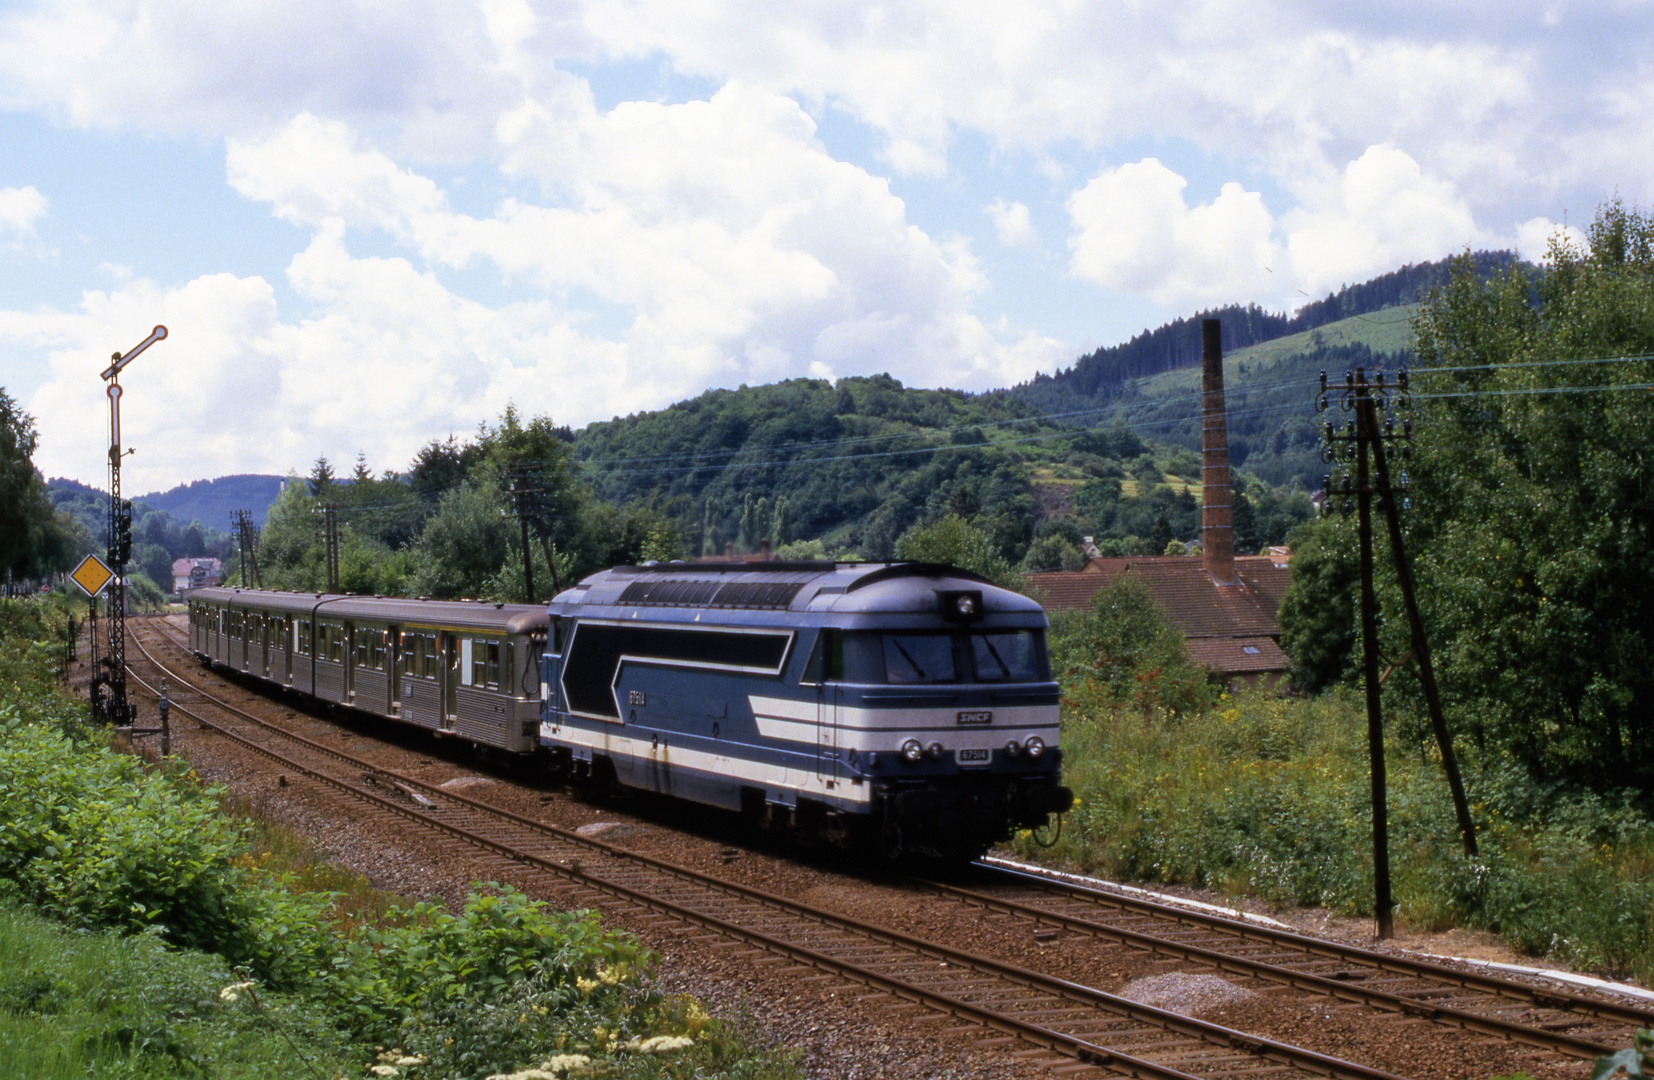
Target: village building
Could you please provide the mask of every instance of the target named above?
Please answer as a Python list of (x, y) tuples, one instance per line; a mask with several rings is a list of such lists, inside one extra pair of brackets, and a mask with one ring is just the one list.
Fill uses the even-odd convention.
[(190, 589), (222, 585), (226, 579), (220, 559), (208, 557), (186, 558), (176, 559), (171, 565), (172, 593), (181, 594)]

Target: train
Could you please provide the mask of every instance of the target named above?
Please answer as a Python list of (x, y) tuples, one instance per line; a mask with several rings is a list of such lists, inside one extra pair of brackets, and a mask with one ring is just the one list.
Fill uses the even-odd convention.
[(191, 648), (202, 660), (301, 694), (516, 755), (535, 755), (572, 781), (640, 790), (735, 811), (764, 827), (893, 861), (910, 855), (951, 862), (970, 860), (1017, 830), (1042, 828), (1072, 806), (1073, 794), (1061, 784), (1057, 685), (1051, 674), (1044, 612), (1036, 602), (959, 568), (926, 563), (763, 562), (759, 563), (673, 563), (617, 567), (592, 574), (542, 606), (207, 588), (189, 594)]

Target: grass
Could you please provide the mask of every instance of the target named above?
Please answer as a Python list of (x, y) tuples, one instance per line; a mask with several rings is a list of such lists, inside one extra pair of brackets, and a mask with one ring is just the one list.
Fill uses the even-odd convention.
[(319, 854), (289, 831), (263, 821), (176, 761), (151, 767), (109, 750), (107, 732), (87, 724), (85, 706), (54, 685), (59, 608), (32, 601), (0, 603), (0, 955), (0, 1077), (331, 1077), (371, 1074), (413, 1080), (469, 1080), (548, 1059), (567, 1046), (591, 1059), (593, 1072), (620, 1080), (694, 1076), (794, 1080), (794, 1056), (765, 1046), (749, 1022), (711, 1019), (696, 1001), (656, 993), (647, 977), (656, 958), (629, 934), (604, 930), (594, 912), (558, 913), (511, 889), (480, 884), (458, 915), (431, 904), (405, 905)]
[[(1291, 700), (1249, 690), (1219, 701), (1214, 710), (1175, 717), (1131, 711), (1066, 709), (1062, 734), (1065, 778), (1080, 799), (1055, 850), (1047, 853), (1081, 868), (1126, 879), (1186, 883), (1282, 904), (1325, 906), (1351, 915), (1372, 913), (1371, 817), (1364, 712), (1354, 695)], [(1482, 760), (1460, 749), (1483, 854), (1475, 861), (1462, 856), (1447, 788), (1432, 748), (1392, 741), (1387, 750), (1392, 880), (1399, 922), (1425, 929), (1468, 926), (1499, 932), (1516, 949), (1605, 974), (1654, 982), (1654, 826), (1633, 793), (1598, 793), (1538, 782), (1500, 759)]]
[(220, 991), (239, 980), (217, 956), (170, 948), (154, 934), (134, 936), (71, 931), (38, 915), (0, 906), (0, 1017), (0, 1077), (33, 1080), (210, 1075), (223, 1078), (333, 1077), (354, 1069), (356, 1055), (338, 1034), (290, 996), (269, 993), (224, 1001)]

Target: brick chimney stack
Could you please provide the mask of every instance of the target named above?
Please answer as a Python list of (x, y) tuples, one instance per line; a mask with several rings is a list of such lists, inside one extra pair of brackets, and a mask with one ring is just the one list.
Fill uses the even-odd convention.
[(1203, 459), (1202, 546), (1203, 568), (1218, 585), (1235, 585), (1234, 554), (1220, 321), (1216, 319), (1203, 319), (1202, 324), (1203, 411), (1202, 440)]

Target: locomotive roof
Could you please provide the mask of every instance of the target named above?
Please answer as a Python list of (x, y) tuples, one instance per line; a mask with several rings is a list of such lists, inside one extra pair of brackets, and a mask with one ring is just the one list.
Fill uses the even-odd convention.
[(884, 613), (911, 612), (936, 613), (939, 592), (966, 591), (981, 592), (984, 607), (995, 613), (1042, 612), (1038, 603), (969, 571), (950, 566), (915, 562), (882, 563), (774, 562), (759, 563), (679, 563), (617, 567), (594, 574), (557, 596), (554, 602), (590, 606), (791, 611), (873, 612)]
[(218, 587), (194, 590), (189, 599), (248, 607), (316, 618), (350, 618), (521, 634), (543, 630), (549, 622), (545, 605), (497, 604), (488, 601), (412, 599), (325, 593), (319, 594)]

